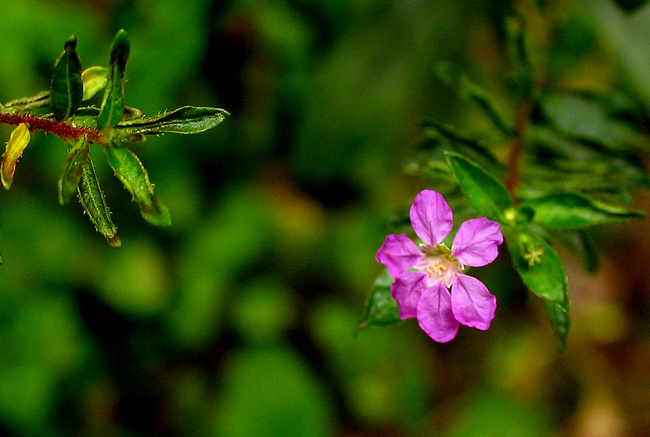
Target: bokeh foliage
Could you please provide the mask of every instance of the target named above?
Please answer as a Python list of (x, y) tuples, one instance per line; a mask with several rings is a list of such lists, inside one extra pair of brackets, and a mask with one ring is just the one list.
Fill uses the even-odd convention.
[[(499, 298), (497, 317), (490, 331), (463, 330), (451, 345), (435, 345), (410, 322), (355, 334), (367, 291), (381, 270), (373, 255), (391, 228), (386, 218), (404, 208), (430, 178), (405, 176), (401, 171), (422, 138), (423, 117), (457, 128), (459, 133), (484, 131), (490, 123), (439, 79), (438, 64), (451, 60), (491, 94), (506, 118), (515, 113), (504, 41), (495, 24), (500, 2), (423, 0), (411, 2), (296, 0), (45, 2), (30, 0), (4, 5), (3, 36), (0, 40), (0, 102), (48, 89), (54, 60), (67, 36), (75, 33), (83, 66), (106, 65), (107, 48), (120, 27), (128, 30), (132, 46), (125, 92), (129, 103), (149, 114), (186, 105), (225, 107), (233, 116), (216, 129), (196, 136), (163, 135), (133, 147), (156, 183), (156, 194), (171, 208), (173, 227), (149, 227), (97, 150), (97, 169), (125, 245), (116, 251), (99, 240), (77, 206), (59, 207), (56, 183), (67, 151), (58, 139), (36, 133), (25, 151), (11, 189), (0, 194), (3, 264), (0, 268), (0, 428), (10, 435), (405, 435), (501, 435), (505, 429), (515, 435), (584, 435), (594, 423), (609, 436), (646, 429), (648, 325), (647, 229), (641, 226), (587, 231), (601, 253), (599, 276), (586, 276), (578, 261), (560, 247), (572, 290), (572, 332), (566, 352), (560, 356), (542, 306), (528, 300), (525, 288), (516, 278), (506, 251), (496, 264), (480, 271), (481, 278)], [(647, 111), (650, 101), (645, 69), (650, 53), (644, 38), (650, 18), (646, 7), (628, 15), (608, 0), (589, 1), (537, 1), (541, 14), (530, 26), (550, 27), (545, 68), (548, 83), (574, 90), (619, 90)], [(573, 115), (585, 114), (589, 105), (569, 99), (547, 102), (548, 118), (559, 105), (582, 105)], [(598, 138), (616, 128), (605, 125)]]

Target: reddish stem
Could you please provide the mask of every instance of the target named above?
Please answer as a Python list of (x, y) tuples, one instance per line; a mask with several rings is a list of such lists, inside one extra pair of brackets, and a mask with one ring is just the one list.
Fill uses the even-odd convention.
[(102, 137), (101, 132), (95, 128), (81, 127), (71, 125), (51, 119), (46, 119), (29, 115), (0, 113), (0, 124), (17, 125), (24, 122), (32, 131), (41, 130), (47, 133), (51, 133), (65, 140), (70, 139), (77, 140), (83, 135), (87, 135), (88, 139), (95, 142), (99, 142)]
[(511, 143), (511, 147), (508, 165), (508, 172), (505, 183), (506, 188), (513, 198), (516, 198), (516, 192), (520, 177), (520, 168), (525, 142), (525, 132), (529, 121), (533, 106), (532, 101), (526, 100), (521, 103), (518, 108), (515, 126), (515, 136)]

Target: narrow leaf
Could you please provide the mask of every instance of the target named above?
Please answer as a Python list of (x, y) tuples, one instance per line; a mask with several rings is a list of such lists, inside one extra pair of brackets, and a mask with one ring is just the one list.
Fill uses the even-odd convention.
[(501, 162), (496, 159), (489, 149), (489, 147), (480, 140), (474, 138), (469, 135), (462, 133), (448, 125), (431, 120), (424, 120), (423, 126), (431, 129), (427, 134), (428, 139), (432, 137), (441, 136), (447, 139), (453, 147), (453, 150), (462, 155), (466, 155), (489, 168), (501, 171), (505, 170), (505, 166)]
[(559, 236), (566, 245), (578, 255), (584, 266), (587, 272), (592, 273), (596, 272), (599, 267), (599, 260), (597, 251), (593, 241), (589, 234), (584, 230), (577, 230), (573, 231), (568, 231), (558, 232)]
[(554, 332), (560, 340), (560, 345), (561, 351), (565, 349), (567, 339), (570, 327), (571, 320), (570, 319), (570, 302), (568, 301), (562, 302), (544, 301), (546, 311), (552, 328)]
[(559, 132), (570, 138), (584, 141), (593, 148), (612, 151), (627, 151), (635, 149), (646, 149), (650, 143), (646, 135), (634, 121), (633, 115), (627, 113), (620, 117), (611, 106), (611, 102), (605, 96), (591, 95), (567, 92), (547, 93), (540, 101), (540, 107), (547, 121)]
[(567, 279), (564, 267), (556, 251), (546, 240), (527, 226), (521, 225), (515, 227), (503, 226), (502, 230), (515, 267), (527, 287), (536, 295), (547, 301), (558, 302), (568, 302), (568, 288)]
[(121, 247), (121, 240), (117, 234), (117, 229), (110, 217), (110, 212), (106, 204), (104, 194), (101, 189), (99, 183), (91, 157), (89, 154), (86, 161), (82, 167), (82, 174), (80, 183), (78, 187), (79, 199), (81, 204), (88, 215), (91, 221), (95, 226), (97, 231), (103, 235), (111, 246), (117, 248)]
[(102, 130), (117, 126), (124, 112), (124, 92), (125, 74), (126, 66), (130, 52), (130, 41), (126, 31), (120, 30), (115, 37), (111, 48), (109, 73), (107, 86), (103, 98), (97, 123), (98, 129)]
[(68, 153), (68, 157), (65, 164), (63, 171), (58, 181), (58, 198), (59, 204), (64, 205), (68, 204), (74, 193), (76, 192), (82, 177), (84, 167), (88, 159), (89, 149), (85, 136), (82, 136)]
[(154, 194), (154, 188), (150, 180), (147, 172), (140, 160), (132, 151), (124, 147), (120, 147), (106, 146), (104, 150), (109, 164), (114, 171), (117, 178), (123, 183), (125, 187), (132, 195), (134, 201), (138, 203), (143, 218), (152, 224), (159, 226), (171, 226), (171, 217), (168, 209)]
[(3, 155), (3, 159), (1, 164), (0, 173), (3, 186), (8, 190), (11, 186), (14, 178), (15, 170), (16, 165), (24, 150), (30, 142), (31, 137), (28, 126), (24, 123), (20, 123), (11, 133), (9, 141), (6, 144), (6, 149)]
[(513, 207), (513, 200), (503, 184), (476, 164), (459, 155), (447, 152), (446, 157), (456, 176), (464, 193), (468, 198), (472, 206), (479, 214), (496, 221), (507, 221), (505, 211)]
[(81, 77), (83, 84), (83, 101), (88, 100), (93, 97), (96, 93), (105, 88), (108, 82), (108, 69), (100, 66), (93, 66), (83, 71)]
[(189, 134), (200, 133), (213, 128), (221, 123), (230, 115), (227, 111), (218, 108), (185, 106), (170, 112), (166, 112), (153, 117), (132, 120), (127, 122), (120, 123), (117, 128), (130, 134), (159, 134), (166, 133)]
[[(46, 90), (30, 97), (21, 98), (10, 101), (2, 105), (3, 111), (7, 113), (17, 113), (30, 112), (47, 106), (51, 106), (51, 90)], [(95, 94), (106, 86), (107, 80), (108, 68), (95, 66), (84, 70), (81, 75), (84, 89), (82, 100), (87, 100), (93, 97)]]
[(56, 61), (51, 82), (51, 106), (56, 120), (61, 121), (66, 119), (73, 115), (81, 103), (83, 95), (83, 83), (81, 77), (82, 72), (80, 58), (76, 51), (77, 40), (76, 36), (72, 35), (65, 44), (63, 52)]
[(504, 119), (497, 109), (489, 95), (485, 90), (470, 80), (467, 76), (456, 64), (450, 63), (443, 63), (438, 66), (438, 72), (440, 77), (445, 83), (454, 88), (461, 98), (475, 103), (500, 131), (505, 135), (510, 136), (514, 134), (513, 128)]
[(524, 204), (535, 211), (534, 220), (552, 229), (577, 229), (597, 225), (621, 223), (644, 218), (646, 213), (638, 211), (632, 211), (616, 206), (604, 203), (577, 193), (557, 193), (528, 201)]
[(39, 93), (34, 96), (30, 97), (16, 99), (8, 102), (3, 105), (2, 106), (3, 111), (9, 113), (17, 113), (33, 111), (33, 110), (50, 105), (50, 89)]
[(356, 331), (358, 332), (372, 326), (385, 326), (394, 324), (400, 321), (398, 306), (396, 301), (391, 294), (391, 286), (394, 280), (385, 270), (376, 280), (370, 292), (364, 317), (357, 327)]
[(531, 60), (527, 38), (529, 34), (527, 27), (527, 22), (522, 11), (520, 11), (515, 5), (504, 19), (506, 42), (511, 64), (511, 69), (516, 91), (522, 99), (526, 100), (532, 97), (535, 87), (535, 74), (534, 67)]

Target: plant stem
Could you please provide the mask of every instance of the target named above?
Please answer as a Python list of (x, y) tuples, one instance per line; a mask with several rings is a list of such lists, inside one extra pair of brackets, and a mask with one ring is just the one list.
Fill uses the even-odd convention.
[(519, 104), (515, 125), (515, 136), (511, 143), (511, 148), (508, 163), (508, 173), (506, 177), (505, 185), (508, 191), (515, 200), (516, 198), (516, 192), (520, 178), (520, 169), (525, 143), (525, 132), (529, 122), (533, 104), (529, 98)]
[(16, 114), (0, 113), (0, 124), (17, 125), (24, 122), (32, 131), (37, 130), (41, 130), (47, 133), (51, 133), (65, 140), (70, 139), (77, 140), (83, 135), (87, 135), (88, 139), (95, 142), (99, 142), (102, 137), (101, 132), (94, 128), (73, 126), (68, 124), (51, 119), (46, 119), (34, 116), (21, 114)]

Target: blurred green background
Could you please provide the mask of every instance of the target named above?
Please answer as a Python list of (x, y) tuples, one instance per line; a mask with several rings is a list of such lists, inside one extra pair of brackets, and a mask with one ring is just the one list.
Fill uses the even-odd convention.
[[(566, 352), (562, 354), (537, 301), (529, 300), (504, 257), (477, 273), (499, 298), (497, 316), (488, 332), (463, 328), (451, 344), (435, 344), (411, 320), (389, 328), (374, 328), (352, 336), (363, 314), (366, 295), (381, 268), (373, 257), (388, 232), (391, 213), (403, 212), (419, 189), (436, 187), (429, 181), (401, 172), (421, 134), (420, 121), (426, 116), (476, 130), (483, 122), (435, 77), (438, 62), (456, 61), (508, 111), (512, 104), (506, 57), (496, 21), (501, 2), (485, 0), (223, 0), (12, 0), (4, 2), (0, 46), (0, 102), (47, 90), (53, 64), (69, 34), (76, 33), (83, 66), (106, 65), (112, 36), (122, 27), (130, 33), (132, 47), (125, 101), (150, 115), (184, 105), (225, 107), (233, 115), (219, 127), (197, 136), (160, 136), (134, 148), (148, 169), (158, 196), (172, 209), (173, 227), (159, 229), (147, 224), (97, 152), (98, 172), (123, 243), (121, 250), (110, 248), (77, 206), (59, 207), (55, 185), (67, 155), (63, 141), (37, 133), (20, 161), (12, 190), (0, 193), (3, 264), (0, 268), (0, 436), (109, 436), (641, 436), (650, 428), (650, 357), (649, 229), (645, 222), (596, 233), (603, 259), (600, 273), (589, 277), (568, 253), (562, 252), (569, 272), (574, 320)], [(587, 89), (622, 87), (650, 108), (650, 10), (626, 15), (607, 0), (545, 1), (531, 30), (548, 25), (546, 81), (554, 86)], [(649, 197), (640, 195), (637, 207), (650, 206)], [(0, 133), (7, 139), (11, 128), (2, 126)]]

